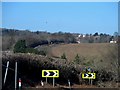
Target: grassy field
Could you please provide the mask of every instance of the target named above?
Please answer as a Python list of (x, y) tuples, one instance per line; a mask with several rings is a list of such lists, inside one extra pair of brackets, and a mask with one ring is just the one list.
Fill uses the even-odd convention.
[(82, 63), (85, 65), (90, 65), (91, 67), (91, 65), (97, 68), (107, 68), (105, 69), (109, 68), (110, 70), (110, 66), (112, 68), (114, 68), (115, 64), (116, 62), (117, 64), (117, 51), (116, 47), (117, 49), (117, 44), (103, 43), (83, 43), (79, 44), (68, 44), (54, 45), (49, 47), (48, 54), (50, 56), (57, 57), (61, 57), (61, 56), (64, 52), (66, 56), (68, 61), (70, 62), (75, 60), (75, 56), (78, 54), (80, 57), (81, 59), (82, 57)]
[(49, 54), (56, 57), (61, 57), (62, 54), (65, 53), (68, 59), (69, 60), (73, 60), (77, 54), (81, 56), (88, 57), (95, 56), (99, 57), (103, 57), (103, 54), (107, 54), (109, 51), (115, 47), (115, 44), (103, 43), (94, 43), (90, 44), (86, 43), (83, 44), (83, 43), (79, 44), (70, 44), (58, 45), (54, 47), (51, 47), (50, 51), (51, 50)]
[(86, 67), (90, 67), (92, 68), (101, 70), (102, 69), (109, 71), (112, 71), (113, 73), (117, 73), (118, 65), (118, 49), (117, 44), (105, 43), (81, 43), (79, 44), (57, 44), (46, 46), (40, 46), (39, 49), (44, 50), (46, 51), (48, 56), (51, 57), (55, 57), (57, 61), (57, 58), (61, 58), (61, 56), (62, 56), (64, 52), (65, 54), (68, 62), (74, 62), (75, 60), (76, 55), (78, 54), (80, 58), (80, 63), (78, 63), (76, 64), (83, 65)]

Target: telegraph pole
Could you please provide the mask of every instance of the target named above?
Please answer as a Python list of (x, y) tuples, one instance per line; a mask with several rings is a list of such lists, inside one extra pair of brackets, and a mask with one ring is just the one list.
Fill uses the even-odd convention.
[(16, 90), (17, 86), (17, 61), (15, 64), (15, 90)]
[(7, 65), (5, 74), (4, 81), (4, 85), (6, 81), (6, 78), (8, 70), (9, 65), (9, 61), (7, 61)]

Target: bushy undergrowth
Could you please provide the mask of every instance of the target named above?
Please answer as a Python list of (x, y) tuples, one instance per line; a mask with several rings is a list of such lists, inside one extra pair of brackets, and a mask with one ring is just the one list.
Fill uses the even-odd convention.
[[(20, 78), (22, 79), (23, 87), (30, 86), (34, 87), (36, 84), (40, 83), (41, 80), (45, 81), (45, 78), (42, 78), (42, 70), (59, 70), (60, 74), (60, 76), (56, 81), (57, 84), (68, 84), (68, 79), (70, 80), (72, 84), (77, 84), (84, 83), (88, 84), (88, 80), (85, 80), (81, 79), (80, 75), (83, 70), (83, 68), (86, 66), (81, 66), (74, 63), (69, 63), (65, 60), (58, 59), (52, 58), (52, 62), (50, 57), (32, 54), (25, 54), (20, 53), (16, 54), (10, 54), (12, 55), (3, 54), (2, 59), (3, 66), (4, 65), (6, 65), (7, 61), (10, 61), (10, 66), (8, 66), (14, 70), (10, 70), (9, 68), (8, 73), (7, 80), (5, 86), (9, 88), (10, 87), (14, 87), (14, 82), (10, 82), (13, 81), (14, 81), (14, 73), (15, 63), (17, 60), (18, 64), (18, 78)], [(111, 81), (116, 81), (117, 77), (115, 73), (108, 71), (105, 69), (101, 69), (101, 70), (94, 68), (94, 72), (97, 74), (97, 78), (93, 81), (93, 84), (96, 85), (106, 82)], [(3, 72), (2, 70), (3, 77), (5, 72), (5, 67), (3, 67)], [(52, 84), (52, 79), (48, 79), (48, 82)]]

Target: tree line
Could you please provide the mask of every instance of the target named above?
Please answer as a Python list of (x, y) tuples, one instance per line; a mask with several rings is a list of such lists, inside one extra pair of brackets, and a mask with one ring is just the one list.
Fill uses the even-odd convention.
[(79, 43), (76, 41), (80, 41), (82, 43), (107, 43), (112, 40), (117, 40), (118, 34), (119, 33), (115, 32), (114, 35), (105, 34), (101, 33), (100, 34), (97, 32), (94, 34), (85, 34), (85, 37), (78, 37), (79, 34), (78, 33), (74, 33), (62, 32), (52, 33), (44, 31), (35, 31), (35, 32), (27, 30), (23, 30), (9, 29), (3, 28), (2, 31), (2, 39), (4, 42), (2, 44), (2, 50), (11, 50), (11, 49), (13, 50), (15, 43), (20, 40), (25, 40), (27, 45), (27, 46), (31, 48), (31, 47), (34, 48), (39, 45), (46, 45), (53, 44), (68, 43), (66, 44), (71, 43)]

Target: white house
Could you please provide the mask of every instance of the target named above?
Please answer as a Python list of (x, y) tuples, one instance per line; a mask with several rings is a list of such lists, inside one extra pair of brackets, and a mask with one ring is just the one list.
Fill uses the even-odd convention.
[(115, 41), (110, 41), (110, 43), (118, 43)]

